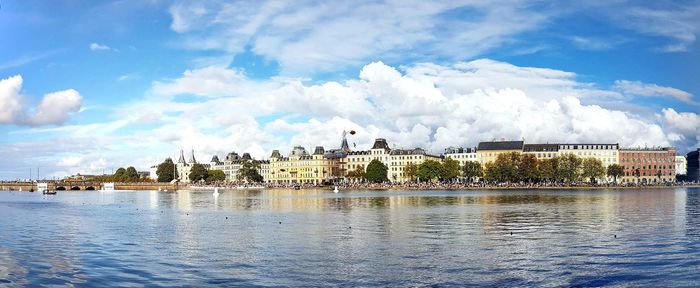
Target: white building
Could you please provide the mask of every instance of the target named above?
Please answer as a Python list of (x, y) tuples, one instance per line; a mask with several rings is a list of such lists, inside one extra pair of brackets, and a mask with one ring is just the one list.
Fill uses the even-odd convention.
[(344, 162), (344, 171), (348, 172), (358, 169), (365, 171), (367, 166), (371, 161), (376, 159), (384, 164), (388, 167), (388, 180), (394, 182), (404, 182), (412, 180), (404, 172), (405, 167), (409, 164), (419, 165), (427, 160), (442, 161), (441, 156), (431, 155), (421, 148), (409, 149), (390, 149), (385, 139), (381, 138), (377, 138), (374, 143), (371, 149), (364, 151), (349, 151)]
[(687, 160), (685, 156), (675, 156), (675, 167), (676, 175), (687, 175)]
[(460, 166), (464, 166), (466, 162), (479, 162), (476, 151), (476, 147), (472, 148), (460, 148), (450, 147), (445, 149), (444, 158), (450, 158), (456, 160), (460, 163)]
[[(194, 150), (192, 150), (191, 156), (188, 161), (185, 161), (184, 152), (181, 150), (180, 156), (178, 162), (176, 163), (177, 173), (177, 179), (181, 182), (186, 183), (190, 183), (189, 175), (193, 165), (198, 164), (195, 158), (194, 154)], [(209, 169), (210, 165), (208, 164), (202, 164), (205, 169)]]

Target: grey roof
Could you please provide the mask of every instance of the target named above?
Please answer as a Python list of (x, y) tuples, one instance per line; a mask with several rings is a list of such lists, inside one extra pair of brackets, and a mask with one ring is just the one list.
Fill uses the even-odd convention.
[(228, 153), (226, 157), (225, 158), (226, 161), (235, 161), (240, 160), (240, 156), (235, 152), (231, 151), (233, 152)]
[(523, 148), (524, 153), (525, 152), (557, 152), (559, 148), (559, 144), (525, 144)]
[(523, 150), (524, 141), (491, 141), (489, 142), (479, 142), (478, 145), (477, 150)]
[(416, 148), (412, 149), (395, 149), (390, 152), (390, 155), (426, 155), (426, 153), (424, 149), (420, 148)]
[(273, 150), (271, 156), (269, 157), (274, 158), (282, 158), (281, 154), (280, 154), (279, 150)]
[(468, 153), (475, 153), (476, 151), (476, 147), (472, 148), (453, 147), (449, 147), (447, 148), (446, 148), (444, 153), (447, 154)]
[(390, 149), (388, 144), (386, 140), (383, 138), (377, 138), (374, 143), (372, 149), (386, 149), (386, 150)]
[(306, 150), (303, 146), (295, 146), (290, 154), (291, 157), (291, 155), (300, 156), (308, 156), (308, 154)]
[(216, 163), (220, 163), (220, 161), (217, 155), (214, 155), (211, 160), (210, 162)]
[(324, 147), (322, 146), (316, 146), (315, 149), (314, 153), (312, 154), (317, 155), (324, 155), (325, 153)]
[(243, 154), (241, 158), (243, 160), (252, 160), (252, 158), (250, 154), (248, 153), (243, 153)]

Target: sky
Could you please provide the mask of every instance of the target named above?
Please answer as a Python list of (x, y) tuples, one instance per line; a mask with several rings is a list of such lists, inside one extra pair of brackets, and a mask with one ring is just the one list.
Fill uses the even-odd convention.
[(347, 139), (355, 149), (368, 149), (375, 138), (386, 138), (392, 148), (422, 147), (437, 155), (449, 146), (474, 147), (479, 141), (523, 139), (528, 143), (617, 143), (624, 147), (675, 146), (681, 155), (700, 147), (700, 52), (697, 38), (700, 33), (700, 1), (486, 1), (184, 1), (132, 0), (115, 1), (59, 0), (54, 1), (0, 0), (0, 179), (10, 180), (34, 177), (57, 178), (69, 175), (110, 173), (120, 167), (133, 166), (144, 171), (168, 157), (177, 157), (181, 148), (203, 162), (230, 152), (249, 153), (258, 159), (268, 158), (274, 148), (286, 155), (294, 146), (338, 148), (343, 130), (358, 132)]

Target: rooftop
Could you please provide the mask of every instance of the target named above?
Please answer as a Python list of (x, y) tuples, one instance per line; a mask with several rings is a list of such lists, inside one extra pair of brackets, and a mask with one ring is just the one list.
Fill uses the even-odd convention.
[(524, 141), (490, 141), (488, 142), (479, 142), (478, 145), (477, 150), (523, 150)]

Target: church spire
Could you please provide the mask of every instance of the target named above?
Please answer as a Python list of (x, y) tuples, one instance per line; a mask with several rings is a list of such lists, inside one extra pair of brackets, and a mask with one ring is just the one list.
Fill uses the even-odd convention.
[(181, 148), (180, 155), (178, 162), (179, 163), (185, 163), (184, 152)]
[(344, 130), (342, 134), (341, 150), (345, 152), (349, 152), (350, 150), (346, 137), (347, 132)]
[(188, 163), (191, 164), (195, 164), (197, 163), (194, 155), (194, 149), (192, 149), (192, 153)]

